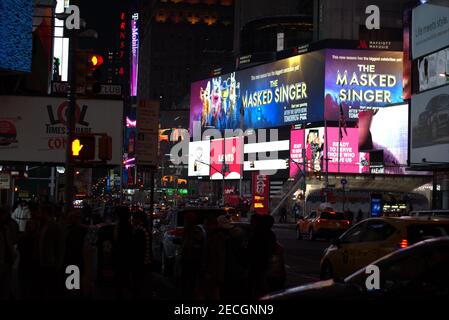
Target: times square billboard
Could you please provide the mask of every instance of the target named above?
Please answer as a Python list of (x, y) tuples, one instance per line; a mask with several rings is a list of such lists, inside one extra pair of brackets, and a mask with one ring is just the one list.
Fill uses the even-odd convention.
[(356, 121), (360, 110), (376, 109), (402, 103), (403, 52), (370, 50), (324, 49), (215, 77), (191, 83), (190, 112), (191, 130), (194, 121), (201, 122), (202, 127), (213, 127), (218, 129), (253, 128), (272, 128), (301, 123), (318, 122), (325, 120), (339, 121), (339, 105), (342, 104), (347, 119)]

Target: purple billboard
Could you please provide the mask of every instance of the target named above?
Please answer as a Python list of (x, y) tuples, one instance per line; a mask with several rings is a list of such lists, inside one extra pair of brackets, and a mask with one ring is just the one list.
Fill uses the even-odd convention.
[(402, 103), (403, 54), (402, 52), (362, 50), (326, 49), (325, 98), (325, 116), (327, 120), (339, 120), (339, 104), (342, 104), (347, 119), (357, 120), (359, 110), (368, 110), (400, 103)]

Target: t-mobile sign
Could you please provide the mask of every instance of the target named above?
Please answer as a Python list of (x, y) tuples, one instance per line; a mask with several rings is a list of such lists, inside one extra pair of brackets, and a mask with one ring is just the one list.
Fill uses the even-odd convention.
[[(238, 137), (224, 139), (226, 140), (224, 144), (222, 139), (211, 140), (211, 157), (210, 178), (213, 180), (223, 179), (222, 171), (224, 171), (224, 177), (229, 180), (234, 179), (240, 179), (242, 172), (243, 154), (242, 156), (243, 148), (242, 139)], [(225, 170), (223, 170), (223, 164), (226, 164)]]

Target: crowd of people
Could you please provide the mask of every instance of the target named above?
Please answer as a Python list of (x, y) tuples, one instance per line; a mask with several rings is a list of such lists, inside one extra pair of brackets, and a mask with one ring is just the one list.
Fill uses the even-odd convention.
[(274, 257), (283, 257), (279, 253), (280, 247), (272, 230), (274, 222), (273, 216), (253, 214), (250, 219), (250, 225), (231, 223), (226, 215), (215, 217), (211, 215), (207, 217), (202, 225), (196, 224), (196, 218), (194, 213), (188, 213), (184, 219), (184, 240), (182, 245), (180, 281), (184, 298), (206, 300), (258, 298), (268, 293), (282, 288), (285, 280), (285, 273), (283, 261), (276, 261)]
[[(56, 299), (86, 299), (94, 297), (94, 281), (97, 270), (95, 227), (92, 223), (92, 214), (88, 210), (74, 209), (65, 216), (60, 208), (48, 203), (31, 203), (21, 202), (13, 211), (7, 206), (0, 207), (0, 300), (37, 299), (51, 300)], [(148, 226), (144, 212), (131, 213), (128, 207), (119, 207), (116, 211), (119, 222), (114, 225), (113, 245), (115, 249), (113, 260), (115, 271), (115, 286), (116, 296), (120, 298), (126, 293), (137, 297), (141, 294), (145, 276), (150, 264), (150, 248)], [(77, 266), (80, 272), (81, 290), (66, 290), (66, 266)]]

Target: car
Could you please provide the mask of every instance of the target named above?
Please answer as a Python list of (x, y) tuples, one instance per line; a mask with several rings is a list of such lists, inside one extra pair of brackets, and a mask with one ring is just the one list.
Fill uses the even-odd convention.
[(341, 235), (345, 231), (350, 227), (351, 222), (344, 213), (331, 210), (326, 210), (322, 211), (321, 210), (317, 211), (313, 211), (305, 218), (301, 217), (297, 222), (296, 226), (297, 236), (298, 239), (301, 239), (305, 236), (307, 236), (309, 240), (314, 240), (318, 237), (322, 237), (329, 238)]
[(428, 299), (449, 299), (449, 250), (449, 237), (440, 237), (421, 241), (404, 249), (400, 249), (386, 255), (370, 264), (377, 266), (379, 271), (379, 282), (377, 288), (368, 288), (366, 284), (368, 279), (372, 272), (367, 272), (367, 265), (356, 271), (341, 281), (336, 281), (332, 279), (324, 280), (301, 286), (278, 291), (265, 296), (261, 300), (313, 300), (342, 301), (371, 300), (375, 301), (382, 300), (390, 301), (400, 299), (417, 299), (421, 301)]
[(362, 267), (381, 257), (398, 249), (402, 249), (420, 241), (430, 238), (445, 236), (449, 235), (449, 219), (435, 218), (420, 218), (403, 216), (405, 217), (390, 217), (370, 218), (356, 224), (338, 238), (332, 241), (332, 243), (325, 251), (320, 263), (320, 279), (342, 279)]
[(153, 246), (154, 256), (159, 258), (161, 265), (161, 270), (164, 275), (170, 276), (174, 274), (176, 263), (179, 259), (183, 240), (184, 228), (184, 218), (186, 214), (193, 213), (196, 215), (196, 220), (195, 224), (199, 225), (203, 223), (206, 217), (210, 215), (218, 216), (227, 214), (227, 211), (222, 208), (208, 208), (187, 207), (176, 209), (168, 213), (166, 224), (161, 224), (153, 231)]
[(449, 219), (449, 210), (423, 210), (419, 211), (413, 211), (409, 213), (409, 216), (416, 217), (448, 217)]
[(419, 116), (418, 122), (420, 129), (426, 132), (430, 131), (430, 135), (432, 139), (438, 139), (436, 138), (447, 136), (449, 132), (449, 94), (441, 94), (432, 98), (428, 103), (425, 110)]

